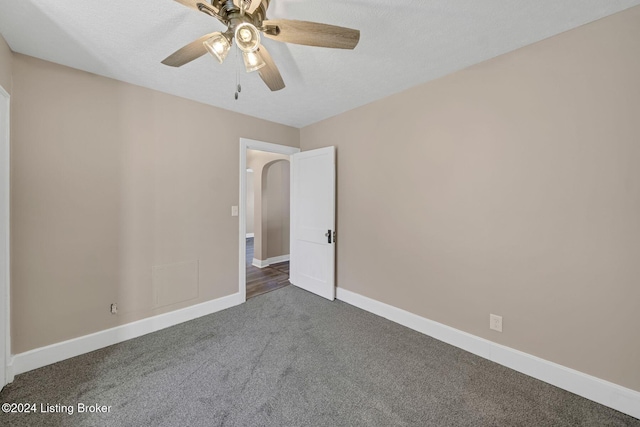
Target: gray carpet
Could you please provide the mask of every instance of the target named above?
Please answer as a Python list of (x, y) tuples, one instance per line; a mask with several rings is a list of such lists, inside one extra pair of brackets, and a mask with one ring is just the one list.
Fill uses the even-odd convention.
[(76, 409), (78, 403), (112, 405), (108, 414), (0, 414), (0, 425), (16, 426), (392, 426), (640, 426), (638, 420), (498, 365), (338, 301), (331, 302), (290, 286), (252, 299), (244, 305), (20, 375), (0, 393), (0, 402), (23, 402), (70, 405)]

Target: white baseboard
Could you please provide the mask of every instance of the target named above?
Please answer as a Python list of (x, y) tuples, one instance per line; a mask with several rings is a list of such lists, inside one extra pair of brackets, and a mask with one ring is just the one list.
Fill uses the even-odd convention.
[(267, 259), (268, 265), (275, 264), (287, 261), (291, 260), (290, 259), (290, 255), (288, 254), (286, 255), (284, 255), (276, 257), (269, 258)]
[(247, 233), (246, 236), (246, 238), (254, 238), (254, 233)]
[(422, 317), (395, 307), (341, 288), (337, 288), (337, 299), (432, 337), (507, 367), (619, 411), (640, 419), (640, 392), (626, 388), (621, 386), (537, 357), (493, 342)]
[(261, 260), (254, 258), (253, 257), (252, 265), (258, 268), (263, 268), (269, 266), (268, 260)]
[(10, 368), (10, 377), (67, 359), (134, 338), (229, 308), (244, 303), (239, 292), (231, 295), (163, 314), (151, 317), (88, 335), (21, 353), (13, 356)]
[(259, 260), (255, 258), (253, 259), (252, 264), (254, 266), (258, 268), (263, 268), (267, 267), (272, 264), (275, 264), (287, 261), (291, 260), (290, 259), (290, 255), (289, 254), (276, 257), (269, 258), (266, 260)]

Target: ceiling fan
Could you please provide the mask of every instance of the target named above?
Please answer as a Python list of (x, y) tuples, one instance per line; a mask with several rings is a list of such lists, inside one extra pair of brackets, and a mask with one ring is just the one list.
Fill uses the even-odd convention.
[(162, 61), (163, 64), (175, 67), (179, 67), (196, 59), (208, 52), (222, 63), (230, 51), (233, 40), (242, 52), (245, 67), (247, 72), (257, 71), (264, 82), (272, 91), (283, 89), (285, 85), (280, 72), (266, 49), (260, 42), (260, 34), (277, 41), (312, 46), (347, 49), (354, 49), (359, 42), (360, 34), (359, 30), (312, 22), (282, 19), (268, 20), (266, 14), (271, 0), (174, 0), (183, 5), (216, 18), (228, 27), (226, 31), (207, 34), (181, 48)]

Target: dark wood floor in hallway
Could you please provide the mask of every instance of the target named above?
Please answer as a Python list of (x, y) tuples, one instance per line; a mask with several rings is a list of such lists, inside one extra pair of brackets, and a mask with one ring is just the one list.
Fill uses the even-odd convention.
[(290, 285), (289, 278), (289, 263), (288, 261), (271, 265), (263, 268), (258, 268), (252, 265), (254, 254), (254, 238), (246, 238), (246, 295), (247, 299)]

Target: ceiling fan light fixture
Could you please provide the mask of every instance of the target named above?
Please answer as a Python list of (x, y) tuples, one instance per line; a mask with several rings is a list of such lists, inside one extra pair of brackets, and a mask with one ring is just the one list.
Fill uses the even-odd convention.
[(249, 73), (257, 70), (265, 66), (266, 63), (260, 55), (254, 51), (249, 52), (243, 52), (243, 57), (246, 70)]
[(217, 32), (210, 38), (203, 43), (207, 51), (221, 63), (225, 60), (230, 50), (230, 43), (228, 39), (221, 33)]
[(360, 39), (360, 30), (315, 22), (284, 19), (267, 20), (267, 10), (272, 0), (174, 0), (191, 9), (205, 13), (217, 19), (226, 27), (225, 31), (206, 34), (179, 49), (163, 60), (162, 64), (173, 67), (180, 67), (206, 54), (207, 51), (221, 63), (227, 58), (235, 37), (237, 47), (242, 53), (247, 72), (259, 70), (260, 77), (271, 91), (277, 91), (286, 87), (279, 70), (268, 51), (261, 43), (262, 35), (278, 42), (338, 49), (355, 49)]
[(236, 42), (239, 48), (244, 52), (253, 52), (257, 50), (260, 45), (260, 35), (258, 29), (253, 25), (249, 23), (245, 22), (237, 26), (235, 30), (235, 36)]

